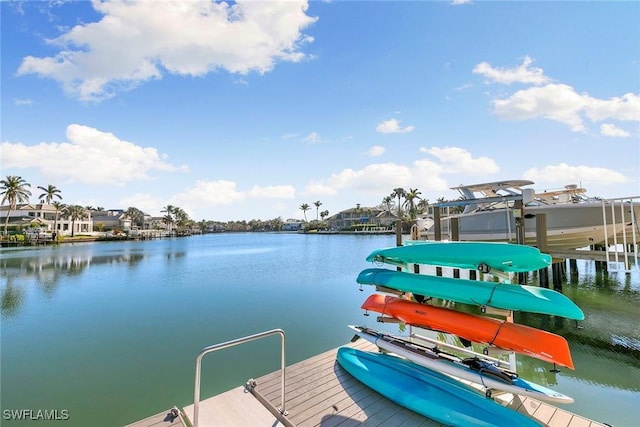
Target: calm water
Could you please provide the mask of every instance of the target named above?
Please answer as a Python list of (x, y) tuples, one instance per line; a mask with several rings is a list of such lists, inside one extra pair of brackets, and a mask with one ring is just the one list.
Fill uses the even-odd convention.
[[(346, 343), (351, 337), (346, 324), (366, 324), (378, 328), (374, 316), (363, 317), (360, 305), (373, 289), (367, 286), (362, 293), (354, 279), (360, 270), (372, 266), (363, 259), (375, 248), (395, 245), (395, 236), (337, 236), (250, 233), (208, 235), (177, 239), (136, 242), (68, 244), (52, 247), (6, 250), (0, 251), (2, 313), (1, 334), (1, 425), (117, 426), (136, 421), (176, 405), (192, 404), (196, 354), (205, 346), (275, 328), (283, 328), (287, 335), (287, 365)], [(563, 292), (579, 304), (588, 318), (577, 329), (574, 322), (549, 317), (519, 314), (515, 320), (562, 334), (569, 340), (576, 371), (549, 372), (550, 365), (519, 355), (518, 368), (521, 375), (574, 397), (576, 401), (566, 409), (618, 426), (635, 426), (640, 414), (640, 274), (610, 274), (608, 278), (595, 271), (593, 263), (580, 262), (578, 276), (568, 276)], [(247, 380), (279, 368), (279, 338), (273, 337), (206, 356), (203, 366), (203, 398), (242, 384)], [(58, 410), (60, 416), (69, 415), (69, 421), (9, 422), (5, 410)]]

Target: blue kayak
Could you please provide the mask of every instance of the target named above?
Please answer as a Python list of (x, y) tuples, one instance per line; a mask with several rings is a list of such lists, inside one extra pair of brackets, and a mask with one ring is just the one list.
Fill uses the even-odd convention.
[(474, 389), (452, 378), (397, 357), (384, 354), (367, 352), (348, 347), (340, 347), (337, 354), (337, 361), (343, 368), (362, 383), (399, 405), (424, 416), (449, 426), (516, 427), (540, 427), (539, 423), (526, 416), (499, 404), (481, 394)]
[(449, 300), (472, 305), (488, 306), (500, 309), (529, 312), (560, 316), (571, 319), (578, 320), (584, 320), (584, 313), (574, 302), (564, 295), (554, 290), (534, 286), (498, 283), (445, 277), (411, 273), (380, 268), (369, 268), (360, 272), (356, 280), (358, 284), (381, 286), (399, 291)]

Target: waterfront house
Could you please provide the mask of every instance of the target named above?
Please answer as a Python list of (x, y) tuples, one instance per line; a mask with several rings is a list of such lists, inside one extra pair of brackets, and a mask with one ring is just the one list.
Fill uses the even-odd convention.
[(294, 220), (288, 219), (287, 221), (282, 224), (281, 230), (284, 231), (298, 231), (302, 228), (303, 222), (301, 221)]
[(375, 207), (360, 207), (359, 205), (354, 208), (346, 209), (330, 217), (327, 221), (329, 229), (334, 230), (347, 230), (362, 225), (368, 225), (372, 227), (381, 227), (390, 228), (395, 224), (398, 218), (392, 211)]
[(127, 217), (122, 209), (110, 209), (112, 210), (98, 211), (92, 211), (92, 215), (94, 227), (100, 231), (112, 231), (117, 229), (122, 230), (127, 230), (131, 228), (131, 219)]
[(53, 233), (54, 231), (63, 236), (81, 233), (83, 234), (93, 232), (93, 222), (90, 210), (86, 210), (86, 218), (78, 219), (72, 222), (71, 218), (65, 217), (59, 210), (56, 222), (56, 210), (53, 205), (43, 204), (23, 204), (16, 207), (9, 212), (9, 205), (0, 206), (0, 220), (3, 225), (9, 213), (8, 229), (12, 231), (22, 231), (27, 229), (45, 233)]

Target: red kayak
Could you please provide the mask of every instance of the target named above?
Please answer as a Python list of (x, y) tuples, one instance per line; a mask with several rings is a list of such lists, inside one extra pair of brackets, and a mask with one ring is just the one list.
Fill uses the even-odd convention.
[(573, 363), (567, 341), (561, 336), (545, 331), (534, 328), (489, 317), (481, 316), (410, 301), (396, 297), (373, 294), (363, 303), (362, 308), (395, 318), (407, 324), (422, 327), (455, 335), (470, 341), (487, 344), (536, 358), (551, 363), (574, 369)]

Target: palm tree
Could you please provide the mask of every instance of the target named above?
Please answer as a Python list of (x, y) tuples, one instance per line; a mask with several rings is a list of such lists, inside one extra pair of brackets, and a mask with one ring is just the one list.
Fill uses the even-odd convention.
[(329, 216), (329, 211), (327, 210), (325, 210), (320, 213), (320, 218), (323, 220), (327, 217)]
[(162, 221), (163, 223), (167, 225), (167, 229), (170, 231), (172, 230), (172, 226), (174, 223), (175, 222), (172, 215), (168, 214), (167, 214), (163, 216)]
[(50, 205), (53, 199), (56, 198), (62, 200), (62, 196), (60, 195), (61, 191), (56, 186), (52, 185), (48, 185), (47, 187), (38, 186), (37, 188), (44, 192), (39, 196), (39, 200), (43, 203)]
[(427, 199), (421, 198), (417, 205), (417, 207), (418, 211), (422, 213), (426, 211), (427, 211), (429, 204), (429, 200)]
[(401, 216), (401, 198), (405, 196), (406, 192), (403, 188), (399, 187), (399, 188), (394, 189), (390, 196), (390, 197), (394, 198), (397, 197), (398, 199), (398, 217), (400, 220)]
[(162, 213), (166, 213), (166, 214), (163, 218), (163, 223), (167, 225), (169, 231), (171, 231), (174, 223), (175, 223), (174, 212), (175, 214), (176, 207), (172, 205), (169, 204), (161, 210)]
[(87, 212), (83, 206), (77, 205), (67, 205), (63, 211), (63, 215), (71, 219), (72, 223), (71, 227), (72, 231), (71, 237), (74, 237), (75, 233), (75, 221), (78, 220), (87, 218), (88, 216)]
[(416, 208), (414, 200), (416, 199), (420, 199), (419, 195), (422, 193), (418, 189), (414, 189), (410, 188), (408, 192), (405, 195), (405, 204), (409, 213), (410, 219), (415, 219), (416, 215)]
[(4, 227), (4, 234), (7, 235), (8, 223), (11, 210), (15, 210), (18, 202), (22, 203), (26, 203), (31, 195), (31, 192), (26, 188), (31, 186), (21, 176), (7, 176), (5, 180), (0, 180), (0, 186), (2, 198), (0, 205), (4, 205), (6, 200), (9, 206), (6, 215)]
[(185, 228), (190, 224), (191, 220), (189, 216), (182, 208), (176, 207), (175, 207), (173, 212), (175, 216), (176, 223), (179, 228)]
[(393, 204), (393, 196), (385, 196), (382, 201), (383, 204), (386, 208), (387, 212), (390, 212), (392, 204)]
[(315, 201), (317, 202), (314, 202), (314, 204), (316, 208), (316, 221), (318, 221), (318, 219), (319, 207), (323, 204), (319, 201)]
[(137, 226), (141, 226), (143, 222), (144, 218), (144, 213), (140, 210), (134, 207), (130, 207), (125, 211), (125, 215), (131, 219), (132, 223)]
[(306, 203), (304, 203), (300, 206), (300, 210), (302, 210), (304, 215), (305, 221), (306, 222), (307, 222), (306, 211), (310, 210), (310, 206)]
[(172, 215), (173, 215), (176, 208), (175, 206), (169, 204), (161, 210), (162, 213), (166, 213)]
[(66, 206), (66, 205), (58, 201), (54, 201), (51, 205), (55, 208), (55, 213), (54, 228), (53, 232), (56, 233), (56, 240), (57, 238), (57, 223), (60, 211), (64, 210)]

